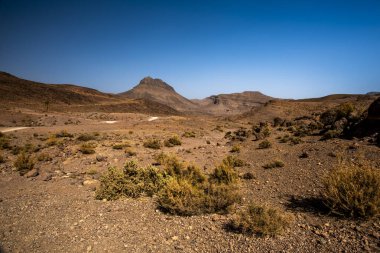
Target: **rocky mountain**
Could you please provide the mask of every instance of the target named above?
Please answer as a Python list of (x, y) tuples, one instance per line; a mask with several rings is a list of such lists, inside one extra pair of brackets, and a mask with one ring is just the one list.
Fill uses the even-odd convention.
[(198, 105), (177, 93), (171, 86), (160, 79), (155, 79), (150, 77), (146, 77), (140, 81), (140, 83), (130, 90), (119, 94), (121, 97), (135, 99), (142, 99), (157, 102), (166, 105), (175, 109), (179, 111), (198, 111)]
[(193, 100), (193, 102), (197, 104), (206, 112), (212, 114), (224, 115), (226, 114), (231, 115), (244, 113), (251, 110), (256, 107), (260, 107), (269, 101), (275, 99), (256, 91), (244, 91), (246, 92), (238, 93), (226, 94), (214, 95), (201, 100)]

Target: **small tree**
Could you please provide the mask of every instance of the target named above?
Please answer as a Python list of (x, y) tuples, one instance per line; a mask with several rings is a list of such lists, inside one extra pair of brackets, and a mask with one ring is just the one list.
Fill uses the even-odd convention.
[(50, 111), (49, 110), (50, 101), (49, 100), (45, 100), (47, 101), (44, 101), (45, 109), (46, 107), (46, 112)]

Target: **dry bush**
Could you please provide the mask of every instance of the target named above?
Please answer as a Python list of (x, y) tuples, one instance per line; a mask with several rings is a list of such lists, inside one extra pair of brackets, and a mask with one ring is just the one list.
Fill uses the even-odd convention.
[(10, 140), (9, 137), (4, 134), (0, 132), (1, 133), (0, 140), (0, 149), (9, 149), (11, 148), (10, 144)]
[(130, 147), (130, 144), (128, 143), (118, 143), (120, 144), (115, 144), (111, 147), (116, 150), (121, 150), (127, 147)]
[(328, 173), (323, 182), (324, 187), (321, 193), (322, 199), (326, 206), (330, 209), (332, 213), (343, 216), (367, 218), (374, 216), (379, 216), (380, 212), (380, 171), (368, 164), (361, 165), (352, 163), (345, 163), (341, 161), (338, 166)]
[(265, 169), (269, 169), (276, 168), (284, 167), (285, 165), (282, 161), (276, 160), (276, 161), (269, 163), (263, 166)]
[(242, 233), (249, 235), (266, 236), (274, 236), (283, 233), (290, 224), (290, 218), (286, 215), (280, 212), (279, 210), (262, 206), (258, 206), (254, 204), (250, 204), (247, 208), (242, 210), (235, 215), (228, 224), (231, 229), (237, 232)]
[(49, 146), (53, 146), (57, 145), (61, 143), (54, 135), (50, 136), (46, 141), (46, 145)]
[(161, 142), (159, 140), (155, 139), (150, 139), (146, 141), (145, 141), (143, 145), (146, 148), (156, 149), (160, 149), (161, 147)]
[(4, 163), (5, 161), (5, 159), (1, 153), (0, 154), (0, 163)]
[(325, 140), (339, 137), (341, 133), (340, 131), (336, 130), (328, 130), (328, 131), (324, 133), (322, 139)]
[(42, 153), (38, 155), (37, 158), (38, 161), (52, 161), (52, 159), (49, 155), (48, 153)]
[(95, 152), (95, 150), (96, 144), (92, 143), (85, 143), (80, 146), (79, 151), (84, 154), (94, 154)]
[(145, 168), (139, 168), (136, 162), (130, 161), (125, 164), (124, 169), (113, 168), (109, 168), (107, 173), (103, 175), (100, 179), (101, 184), (99, 188), (96, 193), (96, 198), (101, 199), (114, 200), (124, 196), (125, 197), (131, 197), (135, 198), (139, 197), (143, 194), (148, 194), (146, 195), (151, 196), (159, 191), (164, 185), (166, 180), (164, 175), (160, 173), (158, 169), (150, 166)]
[(190, 131), (186, 131), (182, 136), (186, 138), (195, 138), (196, 136), (195, 132), (191, 131), (190, 133)]
[(236, 145), (235, 145), (231, 148), (230, 152), (233, 153), (239, 153), (240, 151), (240, 146)]
[(210, 182), (220, 184), (232, 184), (236, 183), (238, 179), (238, 175), (232, 166), (228, 166), (224, 164), (217, 166), (212, 174), (210, 175), (209, 180)]
[(240, 201), (240, 196), (236, 185), (238, 178), (236, 172), (233, 171), (233, 168), (222, 165), (216, 168), (213, 174), (208, 177), (201, 172), (197, 167), (187, 165), (178, 161), (174, 156), (164, 159), (163, 163), (165, 166), (165, 172), (170, 176), (170, 180), (158, 194), (158, 206), (164, 211), (172, 214), (183, 215), (187, 216), (207, 213), (226, 212), (228, 207)]
[(194, 185), (188, 180), (172, 177), (165, 186), (162, 191), (159, 192), (158, 199), (158, 205), (163, 211), (172, 214), (188, 216), (209, 213), (217, 213), (226, 212), (228, 207), (240, 201), (240, 196), (235, 186), (220, 184), (212, 184), (205, 182), (204, 184)]
[(249, 172), (245, 173), (242, 175), (242, 177), (243, 179), (248, 180), (255, 179), (256, 178), (253, 173)]
[(63, 130), (59, 132), (54, 135), (56, 138), (63, 138), (67, 137), (68, 138), (72, 138), (73, 136), (74, 135), (69, 133), (65, 130)]
[(126, 150), (124, 151), (127, 157), (134, 156), (136, 156), (137, 152), (130, 148), (126, 148), (128, 149), (124, 149)]
[(29, 171), (33, 169), (34, 165), (34, 162), (30, 155), (29, 155), (24, 152), (22, 152), (17, 158), (15, 162), (14, 161), (14, 165), (16, 168), (18, 172), (19, 170), (20, 175), (24, 175), (25, 174)]
[(227, 156), (227, 157), (223, 159), (222, 163), (227, 166), (234, 167), (232, 168), (241, 167), (245, 165), (245, 162), (244, 161), (240, 159), (235, 156), (230, 156), (231, 155)]
[(271, 142), (267, 141), (269, 140), (265, 140), (263, 141), (259, 144), (259, 148), (262, 149), (266, 149), (271, 147), (272, 146)]
[(80, 134), (77, 138), (77, 140), (81, 141), (85, 141), (96, 140), (98, 135), (100, 134), (96, 133), (90, 134), (86, 133), (84, 134)]
[(170, 138), (166, 140), (165, 140), (164, 144), (166, 147), (170, 147), (179, 146), (182, 144), (181, 141), (178, 136), (174, 136)]
[(222, 173), (214, 172), (213, 176), (208, 177), (196, 167), (179, 161), (175, 156), (170, 156), (162, 153), (155, 158), (162, 166), (161, 170), (155, 167), (139, 168), (135, 162), (130, 162), (125, 165), (124, 170), (114, 168), (110, 168), (107, 173), (100, 178), (101, 186), (96, 193), (96, 198), (114, 200), (122, 196), (131, 197), (138, 197), (144, 194), (151, 196), (157, 193), (157, 203), (159, 208), (168, 213), (180, 215), (194, 215), (206, 213), (225, 212), (228, 207), (240, 200), (240, 196), (236, 186), (237, 176), (232, 178)]

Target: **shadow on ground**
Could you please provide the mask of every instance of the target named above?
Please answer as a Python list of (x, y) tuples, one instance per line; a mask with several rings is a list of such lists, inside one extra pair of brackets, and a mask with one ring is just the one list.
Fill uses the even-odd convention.
[(323, 202), (322, 199), (314, 196), (289, 196), (288, 202), (285, 205), (286, 208), (290, 210), (315, 214), (319, 215), (323, 214), (324, 215), (329, 215), (331, 214), (329, 210)]

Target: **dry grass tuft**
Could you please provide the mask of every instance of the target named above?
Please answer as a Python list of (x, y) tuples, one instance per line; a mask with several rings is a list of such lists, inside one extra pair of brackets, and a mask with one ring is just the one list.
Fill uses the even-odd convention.
[(235, 215), (228, 224), (229, 228), (237, 232), (249, 235), (266, 236), (275, 236), (284, 232), (290, 223), (290, 217), (276, 209), (266, 207), (262, 206), (258, 206), (254, 204), (250, 204), (247, 208), (242, 210)]
[(30, 155), (29, 155), (24, 152), (22, 152), (17, 158), (15, 162), (14, 161), (14, 165), (16, 168), (18, 172), (19, 170), (20, 175), (24, 175), (25, 174), (34, 168), (34, 162)]
[(168, 147), (180, 146), (182, 143), (178, 136), (174, 136), (170, 138), (166, 140), (165, 140), (164, 144), (167, 148)]
[(332, 213), (343, 216), (354, 217), (367, 218), (380, 215), (380, 171), (368, 164), (354, 164), (353, 162), (345, 163), (341, 161), (338, 166), (328, 173), (323, 182), (324, 187), (321, 193), (322, 199), (326, 206), (330, 209)]

